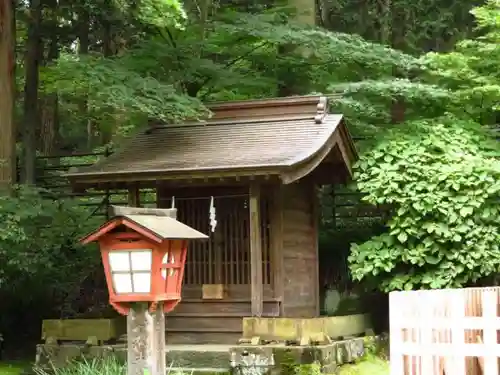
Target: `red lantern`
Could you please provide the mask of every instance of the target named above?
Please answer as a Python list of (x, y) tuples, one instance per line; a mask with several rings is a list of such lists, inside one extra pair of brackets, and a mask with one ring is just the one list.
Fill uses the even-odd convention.
[(187, 253), (187, 240), (208, 238), (207, 236), (193, 229), (171, 217), (140, 214), (142, 215), (122, 215), (112, 219), (98, 229), (81, 240), (84, 245), (98, 240), (109, 293), (110, 303), (120, 314), (127, 315), (132, 302), (151, 302), (151, 310), (155, 310), (157, 302), (163, 302), (165, 312), (171, 312), (181, 300), (181, 290)]

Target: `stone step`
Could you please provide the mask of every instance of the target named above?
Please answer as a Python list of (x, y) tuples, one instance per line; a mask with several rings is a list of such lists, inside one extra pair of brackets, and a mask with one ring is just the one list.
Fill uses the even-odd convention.
[(177, 368), (208, 368), (229, 369), (230, 359), (229, 347), (222, 345), (209, 345), (197, 347), (190, 345), (180, 346), (166, 347), (166, 354), (168, 366), (171, 366)]
[(220, 368), (201, 368), (195, 367), (197, 368), (169, 367), (171, 368), (167, 368), (167, 374), (180, 374), (199, 375), (222, 374), (230, 374), (230, 369)]

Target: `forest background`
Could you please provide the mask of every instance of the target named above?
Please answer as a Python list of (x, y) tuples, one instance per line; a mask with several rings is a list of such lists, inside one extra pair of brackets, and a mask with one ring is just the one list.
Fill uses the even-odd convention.
[(344, 114), (362, 155), (356, 169), (353, 199), (379, 208), (382, 216), (340, 218), (335, 193), (330, 187), (322, 190), (321, 253), (327, 267), (322, 270), (322, 286), (368, 291), (494, 284), (500, 264), (500, 176), (498, 130), (500, 119), (500, 1), (398, 0), (299, 0), (259, 2), (246, 0), (66, 0), (19, 0), (0, 3), (0, 186), (3, 192), (0, 198), (0, 330), (9, 342), (39, 339), (41, 318), (102, 315), (107, 305), (95, 249), (78, 247), (75, 240), (103, 220), (96, 214), (95, 199), (69, 195), (68, 184), (50, 184), (67, 164), (93, 162), (96, 155), (68, 158), (63, 155), (108, 152), (127, 134), (151, 120), (171, 122), (208, 114), (203, 102), (319, 93), (331, 96), (331, 111)]

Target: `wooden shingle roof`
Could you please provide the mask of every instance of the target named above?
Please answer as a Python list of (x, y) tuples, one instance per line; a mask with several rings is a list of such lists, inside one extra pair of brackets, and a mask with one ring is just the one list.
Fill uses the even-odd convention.
[[(254, 175), (260, 172), (281, 175), (283, 182), (287, 182), (286, 173), (304, 164), (317, 166), (336, 146), (348, 171), (357, 156), (342, 116), (337, 114), (328, 114), (326, 98), (319, 96), (307, 96), (266, 100), (244, 101), (209, 106), (215, 116), (206, 121), (186, 123), (175, 125), (152, 126), (131, 138), (119, 151), (89, 167), (70, 170), (67, 176), (74, 181), (90, 181), (101, 182), (130, 180), (133, 175), (136, 182), (148, 178), (170, 179), (185, 175), (204, 177), (216, 171), (223, 171), (240, 175), (248, 172)], [(318, 163), (313, 162), (316, 157)]]

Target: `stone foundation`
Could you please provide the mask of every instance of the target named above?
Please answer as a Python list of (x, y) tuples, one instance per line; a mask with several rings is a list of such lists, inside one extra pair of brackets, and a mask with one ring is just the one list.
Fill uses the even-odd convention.
[[(296, 365), (309, 366), (316, 366), (321, 372), (332, 373), (339, 365), (351, 362), (364, 354), (364, 340), (360, 338), (354, 338), (323, 345), (311, 346), (289, 346), (282, 344), (256, 345), (240, 345), (236, 346), (224, 345), (211, 345), (167, 346), (167, 368), (173, 367), (177, 370), (186, 370), (190, 372), (230, 372), (238, 375), (274, 373), (287, 374), (287, 370)], [(113, 356), (121, 361), (126, 362), (127, 352), (126, 345), (108, 345), (94, 346), (77, 343), (64, 343), (59, 345), (55, 344), (44, 344), (38, 345), (36, 363), (39, 367), (51, 363), (56, 367), (61, 367), (69, 362), (83, 358), (102, 358)]]

